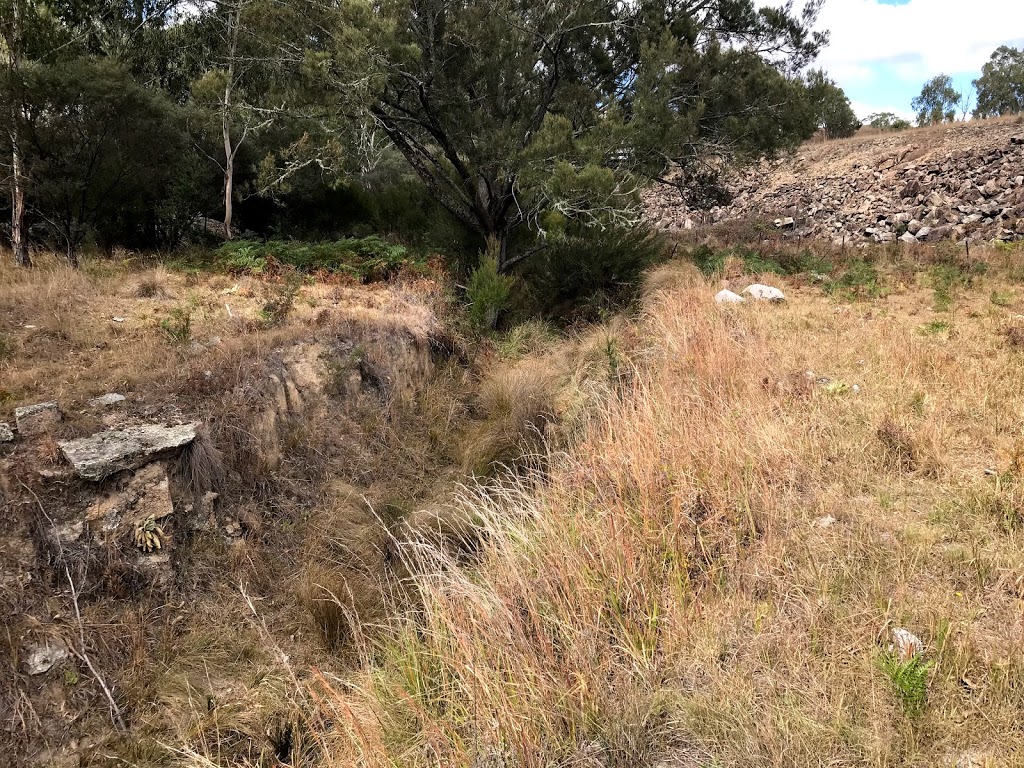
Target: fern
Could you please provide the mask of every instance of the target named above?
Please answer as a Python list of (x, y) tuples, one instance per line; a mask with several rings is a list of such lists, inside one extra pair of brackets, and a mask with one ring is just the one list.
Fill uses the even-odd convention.
[(927, 688), (928, 676), (935, 663), (924, 660), (922, 656), (918, 655), (902, 663), (894, 653), (888, 652), (881, 657), (881, 668), (888, 678), (894, 692), (906, 715), (912, 719), (920, 716), (927, 702)]

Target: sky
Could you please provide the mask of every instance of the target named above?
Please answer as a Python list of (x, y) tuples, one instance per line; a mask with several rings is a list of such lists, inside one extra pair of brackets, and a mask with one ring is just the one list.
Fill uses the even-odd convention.
[(909, 102), (918, 94), (924, 82), (940, 72), (950, 75), (957, 90), (974, 92), (970, 82), (979, 76), (981, 68), (996, 48), (1003, 44), (1024, 48), (1024, 0), (826, 0), (819, 18), (819, 28), (830, 30), (830, 43), (817, 61), (844, 90), (858, 116), (862, 118), (873, 112), (889, 111), (908, 118), (914, 116)]

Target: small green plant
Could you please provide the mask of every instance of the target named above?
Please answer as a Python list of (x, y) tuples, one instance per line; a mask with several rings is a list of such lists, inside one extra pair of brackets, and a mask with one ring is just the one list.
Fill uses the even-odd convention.
[(1013, 302), (1015, 297), (1013, 291), (1004, 291), (994, 290), (991, 294), (990, 299), (992, 304), (1001, 307), (1009, 307)]
[(883, 278), (873, 264), (863, 260), (859, 260), (851, 263), (839, 278), (825, 283), (825, 291), (829, 294), (848, 301), (855, 301), (873, 299), (883, 297), (886, 293)]
[(944, 320), (936, 320), (919, 327), (918, 331), (921, 335), (928, 336), (932, 336), (939, 335), (950, 332), (952, 328), (952, 324), (948, 321)]
[(178, 307), (170, 310), (170, 316), (162, 320), (160, 326), (165, 336), (170, 343), (180, 346), (187, 345), (191, 339), (191, 312), (187, 309)]
[(501, 313), (508, 309), (515, 281), (513, 277), (500, 274), (498, 270), (498, 257), (499, 245), (496, 240), (491, 240), (481, 258), (480, 264), (472, 272), (466, 285), (466, 297), (468, 304), (468, 315), (471, 325), (479, 331), (491, 331), (496, 328)]
[(917, 654), (907, 661), (901, 661), (894, 652), (887, 652), (881, 657), (880, 664), (882, 670), (888, 679), (893, 691), (905, 714), (912, 719), (921, 716), (927, 702), (927, 687), (928, 677), (934, 663), (930, 661), (925, 661), (921, 655)]
[(8, 359), (13, 355), (14, 345), (10, 337), (6, 334), (0, 333), (0, 362), (6, 361)]
[(852, 391), (852, 387), (847, 382), (840, 380), (834, 380), (825, 385), (824, 390), (825, 393), (831, 396), (838, 396), (847, 394)]
[(260, 312), (261, 317), (266, 324), (272, 326), (278, 326), (284, 323), (292, 311), (302, 283), (302, 278), (296, 270), (291, 269), (286, 273), (284, 281), (267, 284), (264, 289), (265, 302)]

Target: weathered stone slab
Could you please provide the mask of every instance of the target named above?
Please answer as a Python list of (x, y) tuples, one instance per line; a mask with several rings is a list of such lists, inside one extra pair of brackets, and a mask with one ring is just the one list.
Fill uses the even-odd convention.
[(57, 402), (46, 402), (33, 405), (16, 408), (15, 413), (15, 418), (18, 431), (22, 437), (42, 434), (50, 430), (64, 418)]
[(84, 479), (97, 482), (120, 471), (139, 468), (152, 461), (175, 452), (194, 441), (198, 422), (176, 426), (146, 425), (101, 433), (82, 439), (58, 442), (64, 456), (73, 466), (78, 475)]

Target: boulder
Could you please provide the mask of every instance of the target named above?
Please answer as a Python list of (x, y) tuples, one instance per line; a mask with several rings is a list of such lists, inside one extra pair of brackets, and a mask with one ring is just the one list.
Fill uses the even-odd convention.
[(720, 304), (729, 304), (742, 303), (745, 301), (743, 297), (727, 289), (724, 289), (715, 296), (715, 301)]
[(908, 231), (899, 237), (899, 241), (906, 243), (916, 243), (917, 239), (914, 235)]
[(907, 230), (910, 234), (915, 235), (922, 229), (923, 225), (921, 222), (916, 219), (911, 219), (907, 225)]
[(8, 422), (0, 422), (0, 443), (6, 443), (13, 442), (14, 438), (14, 433)]
[(40, 435), (49, 431), (63, 420), (63, 415), (57, 402), (46, 402), (15, 409), (15, 418), (18, 431), (22, 437)]
[(100, 433), (86, 438), (58, 442), (59, 448), (81, 478), (96, 482), (123, 470), (136, 469), (159, 458), (169, 455), (192, 443), (195, 439), (198, 422), (176, 426), (146, 425)]
[(922, 226), (915, 235), (917, 239), (922, 241), (928, 239), (932, 231), (932, 227)]
[(742, 293), (749, 294), (758, 300), (779, 301), (785, 301), (785, 294), (779, 289), (772, 287), (759, 284), (753, 284), (745, 289)]

